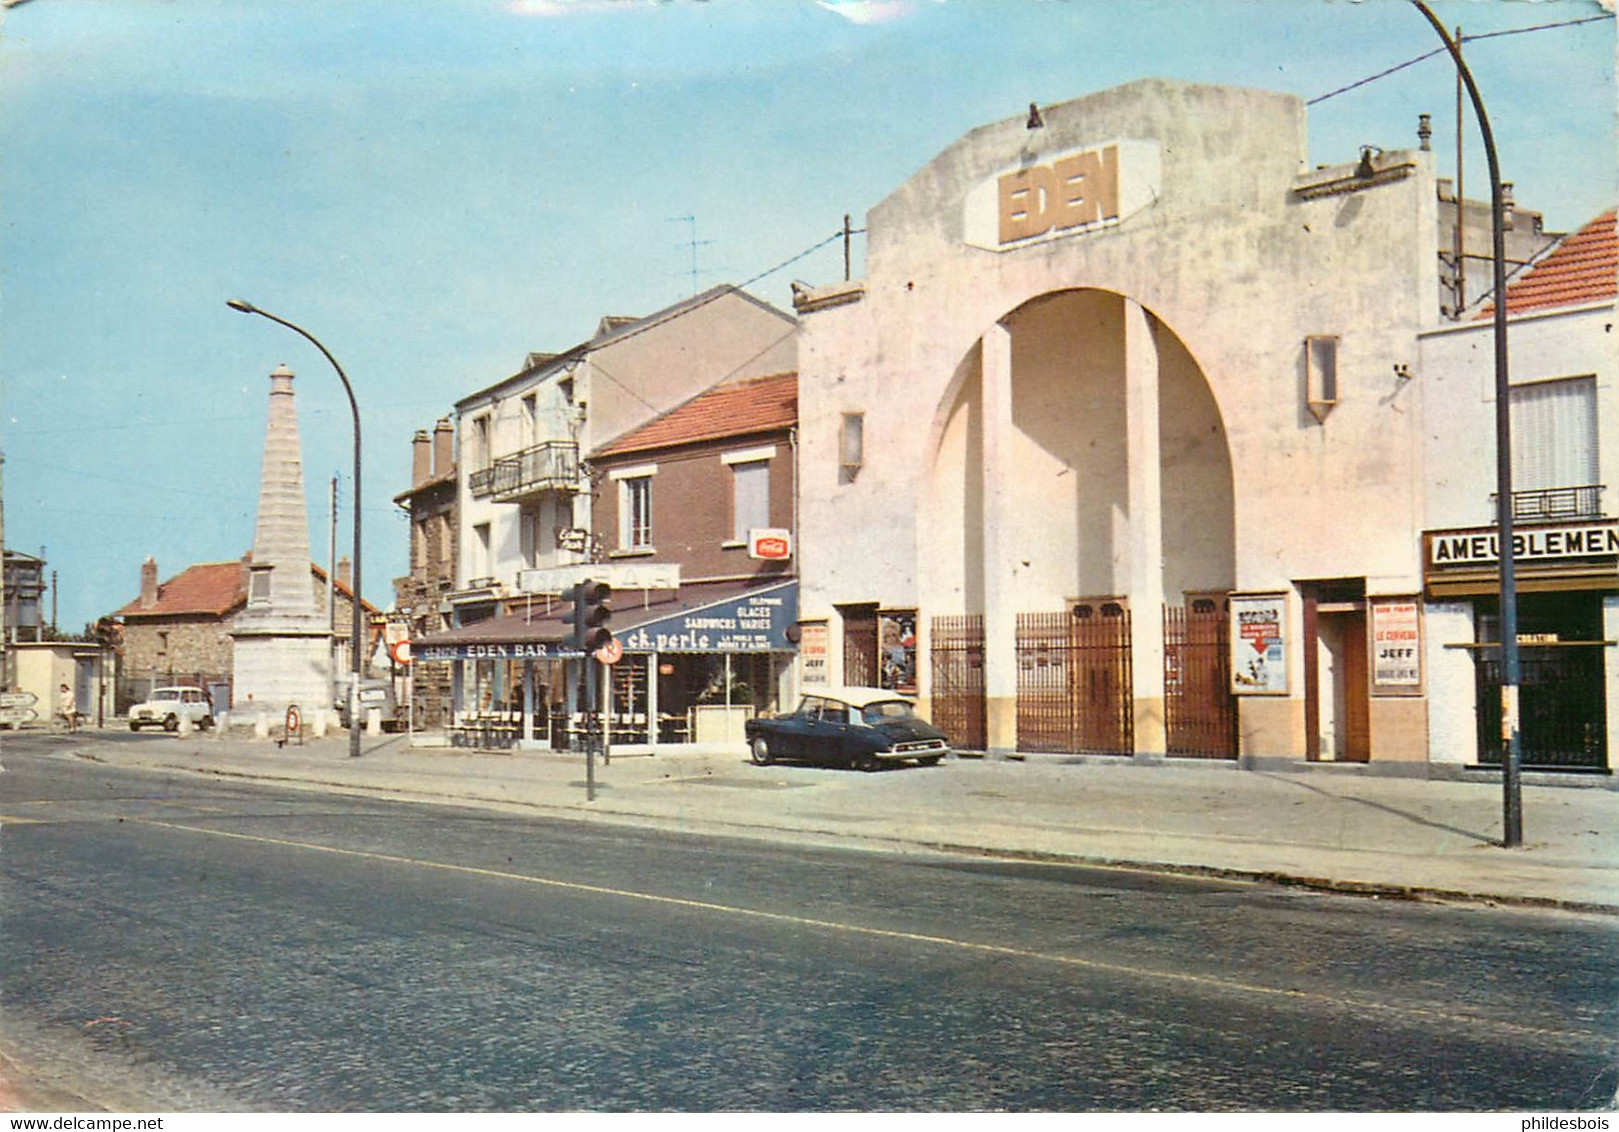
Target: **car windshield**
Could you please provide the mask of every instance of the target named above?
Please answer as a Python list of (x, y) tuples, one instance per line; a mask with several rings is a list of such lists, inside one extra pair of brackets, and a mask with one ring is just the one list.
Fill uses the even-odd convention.
[(911, 704), (902, 700), (892, 700), (875, 702), (865, 706), (861, 711), (862, 720), (867, 724), (873, 724), (911, 718), (913, 714)]
[(176, 701), (180, 699), (180, 694), (178, 690), (160, 690), (155, 693), (153, 697), (154, 701)]

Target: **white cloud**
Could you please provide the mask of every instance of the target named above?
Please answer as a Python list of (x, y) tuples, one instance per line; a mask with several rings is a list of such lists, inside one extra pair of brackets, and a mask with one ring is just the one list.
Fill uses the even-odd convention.
[(915, 0), (815, 0), (817, 5), (858, 25), (867, 26), (889, 22), (907, 17), (917, 10)]

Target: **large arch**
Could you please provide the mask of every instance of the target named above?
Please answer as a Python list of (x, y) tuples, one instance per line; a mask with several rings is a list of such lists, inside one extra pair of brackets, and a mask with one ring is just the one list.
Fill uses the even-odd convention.
[[(1152, 312), (1117, 291), (1078, 288), (1046, 292), (1007, 312), (959, 361), (935, 420), (935, 441), (919, 514), (919, 598), (930, 614), (984, 615), (986, 680), (1002, 672), (999, 699), (1011, 697), (1013, 620), (1017, 614), (1061, 610), (1076, 597), (1121, 596), (1137, 605), (1135, 697), (1163, 716), (1161, 604), (1178, 604), (1187, 593), (1231, 590), (1235, 581), (1235, 514), (1232, 466), (1224, 421), (1208, 377), (1180, 337)], [(997, 688), (989, 687), (992, 748), (995, 728)]]

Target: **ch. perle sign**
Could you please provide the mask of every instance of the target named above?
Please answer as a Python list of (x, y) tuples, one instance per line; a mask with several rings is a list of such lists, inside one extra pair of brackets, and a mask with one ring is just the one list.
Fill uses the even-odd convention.
[(963, 238), (971, 245), (999, 251), (1114, 224), (1158, 198), (1161, 175), (1159, 150), (1155, 142), (1121, 139), (1040, 158), (1000, 172), (974, 188), (967, 196)]

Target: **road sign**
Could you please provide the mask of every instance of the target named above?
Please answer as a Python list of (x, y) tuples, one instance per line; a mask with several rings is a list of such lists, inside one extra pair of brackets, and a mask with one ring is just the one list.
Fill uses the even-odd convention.
[(397, 664), (409, 664), (411, 660), (411, 645), (409, 639), (401, 639), (389, 645), (389, 654)]
[(609, 637), (607, 641), (594, 651), (594, 655), (597, 660), (604, 664), (612, 665), (618, 662), (623, 656), (623, 645), (617, 638)]

